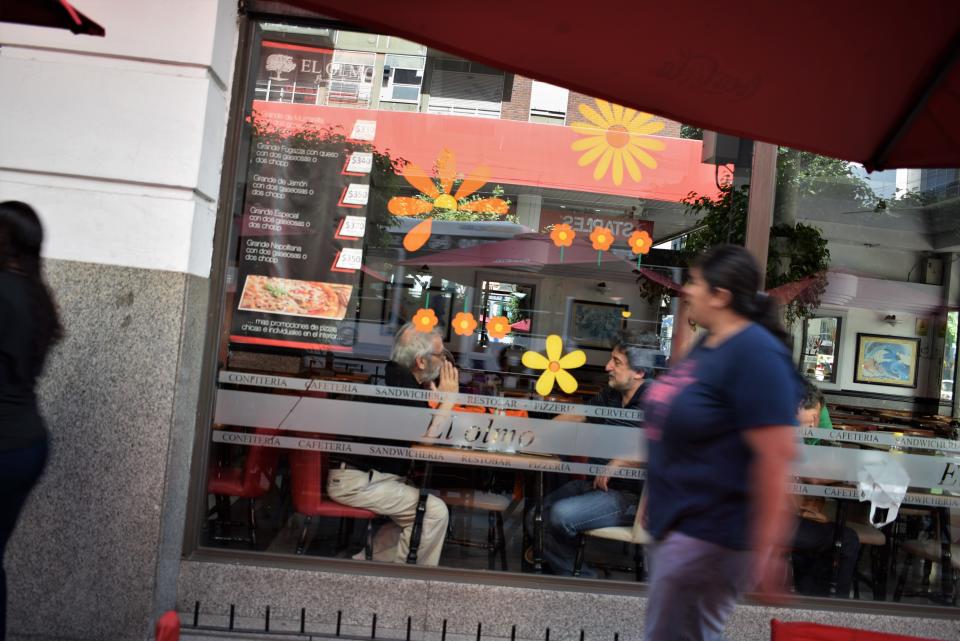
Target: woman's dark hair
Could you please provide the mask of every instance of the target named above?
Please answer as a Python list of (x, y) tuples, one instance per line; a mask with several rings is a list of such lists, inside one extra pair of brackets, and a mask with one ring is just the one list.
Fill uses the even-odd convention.
[(738, 314), (764, 327), (790, 348), (790, 335), (781, 322), (776, 301), (761, 290), (763, 283), (761, 272), (755, 259), (744, 247), (733, 245), (720, 245), (710, 249), (697, 260), (693, 266), (700, 270), (704, 279), (713, 290), (724, 289), (731, 293), (731, 308)]
[(803, 384), (804, 397), (801, 403), (801, 408), (807, 410), (821, 408), (826, 405), (826, 401), (823, 392), (811, 382), (805, 378)]
[(27, 204), (17, 201), (0, 202), (0, 271), (8, 271), (22, 274), (29, 281), (33, 328), (34, 373), (38, 375), (42, 370), (49, 347), (62, 337), (62, 328), (54, 301), (42, 278), (40, 252), (43, 239), (43, 227), (35, 211)]

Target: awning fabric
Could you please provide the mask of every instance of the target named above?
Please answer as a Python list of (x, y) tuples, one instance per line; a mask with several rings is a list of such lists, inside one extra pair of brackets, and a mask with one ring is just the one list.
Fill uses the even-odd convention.
[(36, 26), (67, 29), (77, 35), (105, 36), (104, 28), (77, 10), (66, 0), (6, 0), (0, 4), (0, 22), (8, 22)]
[(393, 0), (288, 0), (276, 3), (325, 14), (374, 31), (401, 36), (466, 58), (707, 129), (864, 163), (869, 169), (896, 167), (960, 167), (960, 2), (935, 2), (909, 11), (900, 0), (874, 0), (870, 3), (813, 1), (798, 3), (759, 2), (705, 3), (696, 0), (594, 4), (554, 2), (546, 12), (541, 3), (491, 0), (485, 2), (407, 3), (400, 12)]

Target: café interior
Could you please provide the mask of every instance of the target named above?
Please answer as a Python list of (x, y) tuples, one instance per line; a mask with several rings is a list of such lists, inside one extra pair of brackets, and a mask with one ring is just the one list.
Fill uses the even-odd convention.
[[(570, 479), (590, 479), (596, 463), (624, 447), (637, 466), (613, 473), (643, 480), (642, 416), (631, 429), (591, 420), (590, 405), (608, 384), (606, 366), (623, 336), (647, 355), (645, 376), (654, 378), (679, 362), (700, 331), (686, 320), (680, 293), (692, 248), (724, 231), (732, 242), (744, 242), (734, 217), (746, 211), (745, 171), (720, 153), (712, 134), (681, 126), (669, 136), (670, 120), (644, 114), (636, 132), (622, 126), (600, 142), (576, 144), (609, 113), (627, 123), (637, 112), (587, 98), (567, 116), (580, 124), (512, 123), (457, 115), (364, 109), (361, 117), (379, 122), (377, 136), (361, 148), (403, 159), (390, 180), (371, 175), (362, 263), (350, 276), (353, 289), (329, 345), (240, 337), (234, 317), (243, 306), (242, 255), (246, 201), (235, 212), (223, 294), (215, 406), (207, 438), (207, 496), (199, 508), (200, 547), (280, 555), (295, 563), (374, 564), (369, 547), (388, 518), (330, 499), (326, 480), (339, 442), (383, 447), (359, 451), (376, 468), (379, 452), (407, 467), (407, 483), (446, 504), (450, 517), (438, 565), (466, 572), (563, 575), (544, 558), (543, 501)], [(930, 170), (898, 170), (869, 174), (856, 165), (781, 148), (778, 160), (791, 170), (778, 173), (775, 224), (794, 233), (771, 234), (770, 293), (781, 303), (793, 337), (796, 368), (824, 395), (827, 421), (802, 427), (803, 455), (794, 489), (800, 499), (820, 498), (819, 519), (834, 526), (834, 539), (815, 553), (826, 569), (808, 592), (789, 576), (787, 589), (814, 596), (956, 607), (960, 564), (960, 400), (954, 397), (960, 293), (960, 192), (956, 170), (945, 179)], [(419, 322), (438, 335), (459, 375), (453, 426), (465, 428), (442, 444), (421, 427), (433, 417), (429, 394), (392, 410), (387, 365), (401, 331), (420, 331)], [(632, 517), (619, 526), (579, 533), (570, 581), (645, 582), (648, 536)], [(544, 373), (524, 355), (549, 351), (553, 336), (564, 352), (582, 351), (573, 389), (540, 386)], [(287, 104), (267, 91), (249, 97), (250, 108), (265, 117), (303, 109), (349, 128), (358, 117), (355, 107)], [(892, 506), (860, 494), (864, 474), (887, 466), (910, 476)], [(846, 531), (857, 541), (850, 591), (837, 588)], [(268, 33), (266, 37), (300, 46), (334, 46), (305, 29), (295, 36)], [(644, 142), (624, 161), (616, 136), (624, 132)], [(514, 431), (520, 439), (479, 439), (480, 429)], [(396, 199), (428, 203), (422, 214), (408, 216)], [(330, 265), (317, 264), (310, 281), (332, 281)], [(257, 167), (251, 163), (236, 180), (248, 185)], [(884, 487), (895, 496), (898, 477), (891, 471)], [(809, 243), (801, 232), (812, 229), (821, 243)], [(426, 240), (413, 241), (430, 218)], [(525, 434), (535, 434), (537, 447), (526, 447)]]

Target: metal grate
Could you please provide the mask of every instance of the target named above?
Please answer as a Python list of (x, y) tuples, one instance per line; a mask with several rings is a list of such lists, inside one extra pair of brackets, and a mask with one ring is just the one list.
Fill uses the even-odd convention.
[[(351, 641), (412, 641), (412, 617), (407, 617), (405, 637), (377, 637), (377, 613), (372, 613), (370, 623), (369, 634), (347, 634), (342, 632), (343, 610), (337, 610), (336, 626), (334, 633), (308, 630), (307, 608), (300, 608), (299, 630), (271, 630), (271, 606), (265, 606), (263, 613), (263, 625), (252, 628), (240, 628), (235, 625), (236, 606), (232, 603), (229, 608), (228, 624), (225, 626), (202, 624), (200, 620), (200, 601), (195, 601), (192, 624), (182, 626), (185, 631), (219, 632), (258, 635), (282, 635), (288, 637), (343, 639)], [(483, 641), (483, 623), (477, 621), (475, 641)], [(440, 641), (447, 641), (447, 619), (443, 619), (442, 624)], [(511, 625), (510, 641), (517, 641), (517, 625)], [(551, 641), (551, 628), (544, 629), (542, 641)], [(579, 641), (587, 641), (585, 629), (580, 628), (579, 633)], [(619, 641), (620, 637), (619, 633), (614, 633), (612, 641)]]

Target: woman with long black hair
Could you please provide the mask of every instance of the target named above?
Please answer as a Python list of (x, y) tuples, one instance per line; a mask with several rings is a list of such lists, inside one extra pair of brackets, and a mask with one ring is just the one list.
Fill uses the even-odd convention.
[(725, 622), (741, 593), (756, 587), (762, 595), (772, 597), (781, 591), (785, 575), (782, 550), (792, 532), (787, 487), (794, 450), (795, 426), (801, 387), (787, 344), (788, 335), (779, 320), (775, 303), (761, 291), (762, 275), (754, 258), (741, 246), (720, 246), (708, 251), (692, 268), (682, 294), (691, 320), (706, 330), (706, 336), (667, 374), (653, 383), (645, 398), (645, 424), (649, 447), (647, 526), (655, 541), (646, 622), (646, 641), (712, 641), (721, 639)]
[[(33, 209), (21, 201), (0, 202), (0, 562), (25, 500), (42, 473), (47, 457), (47, 432), (38, 408), (35, 387), (50, 348), (63, 334), (54, 301), (41, 276), (40, 253), (43, 237), (42, 225)], [(7, 594), (5, 569), (0, 563), (0, 640), (5, 639)]]

